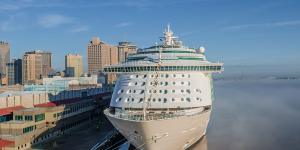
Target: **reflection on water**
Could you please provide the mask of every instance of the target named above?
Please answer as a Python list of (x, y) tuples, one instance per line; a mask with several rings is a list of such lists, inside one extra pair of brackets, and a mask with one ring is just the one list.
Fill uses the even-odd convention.
[(234, 150), (264, 150), (268, 149), (277, 150), (287, 149), (292, 150), (299, 150), (300, 148), (300, 80), (284, 80), (266, 79), (264, 80), (251, 80), (229, 81), (219, 81), (215, 82), (215, 99), (212, 114), (205, 138), (194, 145), (191, 149), (194, 150), (200, 150), (204, 149), (215, 150), (227, 149)]

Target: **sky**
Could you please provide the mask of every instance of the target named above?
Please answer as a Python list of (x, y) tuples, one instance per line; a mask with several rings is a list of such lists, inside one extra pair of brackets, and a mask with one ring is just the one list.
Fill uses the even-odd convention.
[(183, 42), (186, 46), (197, 48), (201, 46), (205, 46), (207, 58), (212, 61), (218, 61), (223, 62), (227, 65), (238, 66), (295, 66), (300, 65), (300, 0), (295, 0), (175, 0), (0, 0), (0, 40), (8, 41), (11, 46), (11, 58), (21, 58), (25, 51), (40, 49), (53, 52), (53, 65), (55, 69), (62, 70), (64, 67), (64, 55), (71, 53), (78, 53), (83, 55), (86, 68), (86, 51), (87, 45), (92, 37), (97, 36), (103, 41), (113, 45), (123, 40), (134, 42), (138, 47), (143, 48), (154, 45), (154, 43), (159, 42), (159, 38), (167, 24), (171, 24), (171, 27), (175, 34), (180, 37)]

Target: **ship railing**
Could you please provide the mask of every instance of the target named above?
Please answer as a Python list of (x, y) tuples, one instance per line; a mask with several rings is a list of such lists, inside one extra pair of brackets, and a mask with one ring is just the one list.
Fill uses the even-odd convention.
[(152, 114), (148, 113), (145, 115), (142, 113), (135, 113), (128, 111), (123, 111), (111, 113), (109, 109), (105, 109), (107, 110), (104, 110), (104, 114), (105, 114), (112, 117), (127, 120), (143, 121), (152, 120), (163, 120), (167, 119), (178, 118), (184, 116), (192, 116), (197, 115), (201, 113), (207, 112), (209, 110), (204, 110), (192, 113), (190, 112), (183, 112), (165, 113), (154, 113)]

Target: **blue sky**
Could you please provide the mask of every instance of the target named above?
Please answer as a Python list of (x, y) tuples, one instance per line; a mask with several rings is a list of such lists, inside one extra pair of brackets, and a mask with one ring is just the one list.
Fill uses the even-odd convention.
[(183, 41), (185, 45), (192, 47), (197, 47), (204, 46), (207, 50), (207, 57), (211, 60), (224, 62), (228, 65), (300, 65), (300, 0), (0, 0), (0, 40), (4, 40), (10, 42), (11, 46), (11, 54), (12, 58), (16, 58), (21, 57), (24, 52), (28, 50), (40, 49), (52, 51), (54, 68), (59, 69), (64, 69), (64, 55), (68, 53), (79, 53), (86, 57), (86, 48), (89, 41), (93, 36), (99, 36), (101, 40), (113, 44), (123, 40), (131, 41), (135, 43), (140, 47), (145, 47), (150, 46), (159, 41), (158, 37), (161, 36), (163, 30), (166, 24), (170, 23), (173, 30)]

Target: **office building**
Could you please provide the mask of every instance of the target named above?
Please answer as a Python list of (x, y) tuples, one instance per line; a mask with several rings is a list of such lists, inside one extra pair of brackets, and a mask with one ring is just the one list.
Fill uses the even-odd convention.
[(34, 84), (40, 82), (42, 78), (42, 56), (39, 54), (30, 53), (26, 53), (23, 55), (22, 62), (22, 78), (23, 84)]
[(22, 84), (22, 60), (20, 59), (13, 59), (12, 61), (6, 64), (6, 70), (7, 84), (10, 85), (18, 84)]
[(51, 52), (44, 51), (40, 50), (38, 50), (34, 51), (27, 52), (24, 54), (32, 54), (41, 55), (41, 68), (42, 66), (41, 75), (43, 77), (48, 77), (48, 75), (52, 70), (52, 56)]
[(6, 64), (9, 63), (10, 59), (10, 48), (9, 43), (2, 41), (0, 41), (0, 72), (1, 78), (2, 76), (3, 78), (6, 71)]
[(74, 54), (69, 54), (65, 56), (65, 70), (66, 76), (71, 77), (81, 77), (79, 76), (83, 75), (83, 65), (82, 56), (77, 54), (73, 55)]
[[(116, 46), (112, 46), (108, 44), (101, 41), (100, 40), (98, 37), (94, 37), (90, 42), (88, 45), (87, 51), (88, 61), (88, 73), (90, 74), (97, 75), (95, 74), (100, 75), (103, 70), (104, 66), (108, 65), (117, 64), (118, 64), (118, 50)], [(112, 83), (115, 81), (116, 77), (116, 75), (114, 74), (108, 74), (107, 77), (107, 83)]]
[(136, 44), (135, 46), (133, 43), (125, 41), (121, 42), (119, 42), (118, 49), (118, 60), (120, 63), (125, 62), (130, 54), (135, 54), (137, 50)]

